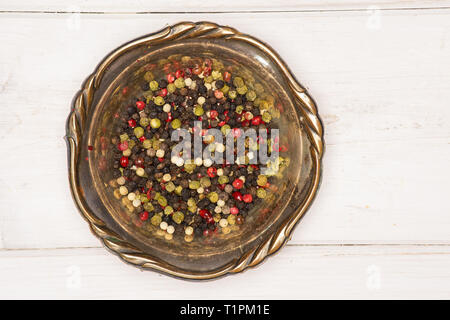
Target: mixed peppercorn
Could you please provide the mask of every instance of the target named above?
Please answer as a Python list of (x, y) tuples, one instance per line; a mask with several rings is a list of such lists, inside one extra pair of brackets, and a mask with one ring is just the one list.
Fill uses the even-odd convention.
[[(208, 159), (197, 158), (188, 160), (172, 155), (171, 149), (179, 142), (170, 141), (173, 130), (185, 129), (191, 132), (196, 130), (194, 122), (199, 120), (202, 125), (203, 146), (222, 152), (226, 149), (224, 144), (215, 142), (213, 137), (205, 134), (208, 128), (218, 128), (224, 135), (237, 129), (269, 129), (277, 127), (277, 120), (280, 116), (280, 108), (275, 107), (273, 97), (265, 93), (261, 85), (246, 81), (241, 77), (235, 76), (221, 64), (208, 59), (191, 61), (173, 72), (168, 72), (163, 78), (155, 80), (151, 70), (145, 73), (141, 88), (143, 95), (131, 99), (116, 116), (119, 122), (112, 140), (114, 148), (112, 167), (115, 188), (114, 196), (122, 202), (129, 212), (138, 216), (140, 225), (163, 230), (167, 240), (172, 239), (173, 235), (181, 234), (188, 243), (196, 237), (207, 237), (219, 232), (227, 234), (236, 226), (244, 223), (251, 209), (276, 189), (275, 175), (263, 175), (258, 164), (249, 164), (249, 156), (258, 149), (248, 150), (243, 160), (234, 164), (217, 164)], [(280, 147), (278, 141), (268, 145), (274, 150), (286, 152), (286, 146)], [(286, 160), (279, 156), (278, 163)], [(236, 131), (235, 139), (240, 134)]]

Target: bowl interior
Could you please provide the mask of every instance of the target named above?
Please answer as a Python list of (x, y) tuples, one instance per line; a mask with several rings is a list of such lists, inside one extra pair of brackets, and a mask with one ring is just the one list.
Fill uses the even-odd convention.
[[(191, 39), (149, 47), (144, 44), (139, 45), (116, 59), (105, 73), (93, 99), (93, 106), (87, 129), (87, 139), (82, 143), (94, 147), (94, 152), (89, 153), (88, 161), (82, 163), (81, 168), (85, 175), (83, 182), (86, 196), (91, 205), (108, 226), (136, 246), (148, 253), (181, 268), (202, 271), (215, 269), (237, 258), (250, 248), (259, 244), (267, 235), (281, 224), (301, 203), (306, 192), (311, 171), (311, 160), (308, 151), (310, 144), (301, 127), (301, 115), (287, 86), (287, 81), (268, 55), (246, 42), (222, 39)], [(181, 237), (175, 236), (170, 242), (157, 233), (158, 228), (149, 225), (143, 225), (136, 214), (131, 214), (120, 201), (113, 197), (112, 176), (112, 150), (117, 147), (111, 143), (118, 121), (114, 116), (129, 103), (132, 98), (143, 94), (141, 85), (144, 74), (151, 70), (156, 79), (164, 78), (167, 69), (195, 64), (198, 58), (209, 58), (248, 81), (259, 83), (263, 86), (265, 93), (272, 96), (276, 104), (280, 104), (282, 108), (279, 124), (280, 134), (280, 143), (289, 148), (283, 156), (289, 159), (289, 166), (282, 173), (276, 184), (277, 192), (265, 199), (263, 203), (252, 209), (243, 225), (235, 227), (228, 235), (218, 234), (213, 237), (197, 237), (191, 242), (187, 242)], [(123, 93), (126, 86), (127, 94)]]

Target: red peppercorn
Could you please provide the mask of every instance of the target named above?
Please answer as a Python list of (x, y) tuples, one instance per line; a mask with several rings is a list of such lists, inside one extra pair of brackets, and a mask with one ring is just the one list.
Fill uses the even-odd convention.
[(234, 199), (239, 200), (237, 201), (242, 201), (243, 199), (242, 194), (238, 191), (234, 191), (232, 195)]
[(121, 151), (127, 150), (129, 146), (127, 141), (124, 141), (118, 144), (118, 149)]
[(136, 127), (136, 123), (137, 124), (135, 120), (133, 119), (129, 119), (128, 122), (129, 126), (132, 128)]
[(167, 76), (167, 80), (169, 83), (173, 83), (175, 81), (175, 77), (173, 73), (169, 73)]
[(122, 156), (120, 160), (120, 163), (122, 167), (127, 167), (129, 163), (128, 157)]
[(238, 178), (234, 180), (232, 184), (234, 188), (239, 189), (241, 189), (242, 188), (244, 183), (243, 182), (241, 179)]
[(138, 167), (142, 167), (143, 169), (144, 165), (144, 158), (140, 157), (138, 157), (134, 162), (134, 164)]
[(253, 199), (251, 194), (245, 194), (243, 197), (243, 201), (246, 203), (250, 203), (254, 200)]
[(204, 68), (203, 71), (204, 76), (208, 77), (211, 73), (211, 67), (208, 67), (208, 66)]
[(223, 126), (227, 123), (224, 121), (222, 121), (218, 123), (218, 126), (222, 127)]
[(239, 213), (239, 209), (236, 207), (232, 207), (231, 209), (230, 207), (230, 212), (231, 214), (236, 215)]
[(143, 136), (139, 138), (139, 141), (142, 142), (146, 140), (145, 136)]
[(202, 70), (202, 67), (201, 67), (197, 65), (197, 66), (193, 68), (192, 73), (193, 71), (193, 74), (197, 75), (201, 74)]
[(184, 71), (180, 69), (175, 72), (175, 76), (176, 78), (180, 78), (184, 77)]
[(205, 229), (203, 232), (203, 235), (206, 237), (210, 236), (211, 233), (209, 229)]
[(163, 97), (167, 96), (168, 90), (165, 88), (161, 89), (159, 92), (159, 96)]
[(145, 108), (145, 102), (141, 101), (137, 101), (136, 103), (136, 107), (141, 111)]
[(250, 124), (249, 120), (245, 120), (241, 122), (241, 125), (244, 127), (248, 127)]
[(210, 118), (216, 118), (218, 115), (218, 111), (214, 110), (211, 110), (210, 113)]
[(231, 79), (231, 74), (228, 72), (224, 72), (223, 77), (224, 81), (229, 82)]
[(122, 94), (125, 95), (128, 93), (128, 87), (124, 87), (122, 90)]
[(148, 219), (149, 215), (150, 214), (146, 211), (144, 211), (140, 213), (139, 216), (141, 221), (146, 221)]
[(199, 213), (202, 218), (206, 218), (211, 215), (210, 214), (209, 210), (205, 209), (201, 209), (200, 211), (199, 209)]
[(88, 150), (91, 151), (95, 148), (92, 146), (88, 146)]
[(241, 136), (242, 134), (242, 130), (239, 128), (234, 128), (233, 127), (232, 132), (233, 137), (237, 138)]
[(251, 121), (252, 125), (260, 125), (262, 120), (261, 116), (258, 116), (254, 117)]
[(214, 167), (210, 167), (207, 169), (207, 173), (210, 178), (214, 178), (215, 177), (217, 173), (217, 169)]

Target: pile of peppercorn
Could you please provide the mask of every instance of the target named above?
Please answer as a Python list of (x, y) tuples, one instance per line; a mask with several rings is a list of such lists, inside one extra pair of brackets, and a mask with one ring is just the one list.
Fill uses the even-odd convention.
[[(225, 136), (230, 131), (239, 135), (237, 128), (269, 129), (276, 127), (276, 121), (280, 116), (280, 111), (276, 108), (272, 97), (264, 93), (262, 86), (252, 83), (246, 83), (243, 78), (233, 75), (228, 71), (214, 69), (211, 60), (206, 59), (199, 65), (182, 68), (167, 74), (163, 79), (155, 80), (151, 72), (146, 73), (141, 87), (143, 94), (129, 101), (116, 116), (120, 122), (112, 139), (114, 147), (113, 175), (118, 187), (114, 190), (114, 196), (122, 201), (131, 214), (137, 214), (142, 225), (163, 230), (167, 240), (177, 234), (184, 235), (187, 242), (191, 241), (196, 236), (210, 236), (220, 231), (225, 234), (244, 223), (251, 209), (269, 194), (275, 177), (262, 174), (258, 165), (248, 163), (249, 157), (257, 150), (248, 150), (244, 159), (238, 164), (216, 164), (209, 160), (199, 158), (185, 161), (183, 157), (171, 156), (171, 148), (179, 142), (170, 141), (173, 130), (184, 129), (195, 132), (194, 121), (201, 121), (203, 130), (210, 128), (220, 129)], [(226, 146), (216, 143), (212, 137), (203, 136), (204, 148), (213, 145), (213, 149), (223, 152)]]

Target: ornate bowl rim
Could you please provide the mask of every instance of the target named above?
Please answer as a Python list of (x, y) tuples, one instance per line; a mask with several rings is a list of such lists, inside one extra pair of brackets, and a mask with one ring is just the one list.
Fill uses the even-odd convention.
[[(267, 257), (277, 252), (290, 238), (292, 231), (309, 207), (314, 199), (321, 182), (322, 160), (324, 149), (323, 126), (318, 114), (316, 106), (313, 100), (295, 78), (279, 55), (269, 46), (263, 42), (249, 35), (239, 32), (233, 28), (209, 22), (181, 22), (156, 32), (126, 43), (110, 53), (98, 66), (93, 74), (88, 77), (81, 89), (74, 98), (72, 108), (67, 120), (65, 137), (68, 148), (68, 162), (70, 189), (76, 205), (82, 215), (87, 221), (93, 234), (100, 239), (106, 247), (126, 262), (144, 269), (152, 269), (173, 276), (186, 279), (202, 280), (216, 278), (227, 274), (241, 272), (248, 268), (258, 265)], [(265, 53), (278, 67), (284, 76), (294, 100), (294, 104), (301, 110), (303, 127), (311, 144), (309, 151), (312, 159), (313, 172), (311, 184), (304, 200), (294, 213), (256, 247), (242, 254), (242, 256), (215, 270), (203, 272), (186, 270), (180, 268), (144, 252), (107, 227), (105, 222), (98, 218), (89, 207), (79, 182), (78, 167), (82, 137), (82, 130), (86, 121), (86, 114), (92, 107), (94, 93), (98, 89), (107, 68), (120, 56), (138, 46), (165, 43), (176, 40), (194, 38), (222, 38), (245, 42)]]

